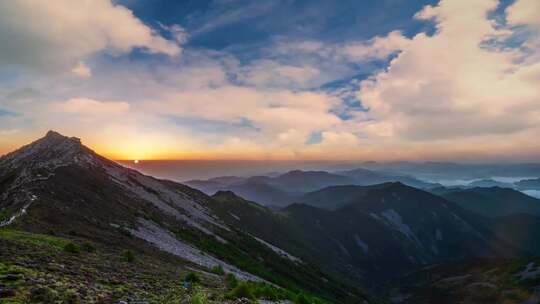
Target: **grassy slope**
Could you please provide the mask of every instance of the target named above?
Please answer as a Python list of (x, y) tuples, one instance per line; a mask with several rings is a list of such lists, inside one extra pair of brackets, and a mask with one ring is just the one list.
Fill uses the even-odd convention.
[[(229, 303), (236, 295), (234, 287), (229, 285), (224, 274), (213, 274), (174, 257), (158, 252), (151, 254), (134, 251), (134, 261), (128, 261), (124, 250), (112, 249), (96, 243), (89, 243), (82, 239), (70, 239), (3, 228), (0, 232), (0, 290), (9, 291), (9, 295), (0, 296), (0, 303), (115, 303), (120, 300), (135, 299), (144, 299), (152, 303)], [(295, 300), (301, 293), (277, 288), (259, 283), (246, 284), (249, 295), (258, 298)], [(196, 288), (183, 288), (183, 281), (187, 274), (195, 271), (200, 281)], [(312, 303), (328, 303), (312, 296), (304, 295)], [(203, 302), (196, 302), (196, 298), (204, 298)], [(77, 250), (66, 251), (66, 247), (71, 247)]]

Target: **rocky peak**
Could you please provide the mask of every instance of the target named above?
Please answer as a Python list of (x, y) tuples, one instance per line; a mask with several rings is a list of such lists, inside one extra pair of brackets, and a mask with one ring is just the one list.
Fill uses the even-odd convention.
[(45, 136), (37, 140), (32, 143), (21, 148), (0, 158), (0, 168), (7, 169), (21, 167), (27, 168), (46, 167), (56, 167), (70, 163), (77, 162), (84, 160), (89, 160), (93, 158), (95, 154), (89, 149), (83, 146), (79, 138), (62, 136), (59, 132), (49, 131)]

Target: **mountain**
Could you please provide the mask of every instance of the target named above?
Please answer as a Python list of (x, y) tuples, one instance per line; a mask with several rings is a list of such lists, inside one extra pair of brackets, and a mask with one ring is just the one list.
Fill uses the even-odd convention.
[(529, 214), (512, 214), (509, 215), (498, 217), (491, 220), (489, 226), (490, 230), (500, 238), (517, 247), (522, 248), (530, 252), (536, 256), (540, 256), (540, 244), (538, 241), (540, 238), (540, 216), (537, 216)]
[(352, 282), (359, 281), (372, 286), (395, 276), (419, 269), (429, 264), (456, 258), (494, 255), (505, 256), (520, 253), (495, 236), (484, 224), (483, 220), (463, 210), (455, 204), (435, 195), (398, 183), (388, 183), (374, 186), (333, 186), (306, 195), (297, 203), (277, 211), (266, 208), (237, 196), (231, 192), (218, 192), (213, 198), (221, 203), (214, 205), (215, 211), (228, 225), (237, 227), (267, 241), (291, 254), (321, 266), (325, 272), (339, 274)]
[(515, 183), (515, 185), (518, 189), (523, 190), (540, 190), (540, 178), (536, 179), (529, 179), (520, 181)]
[[(220, 191), (232, 191), (241, 196), (268, 206), (282, 207), (288, 205), (298, 197), (298, 194), (290, 193), (284, 190), (275, 187), (266, 182), (272, 178), (264, 176), (257, 176), (248, 178), (234, 177), (234, 179), (225, 179), (222, 177), (213, 178), (208, 180), (191, 180), (184, 183), (209, 195), (212, 195)], [(229, 181), (234, 180), (234, 182)]]
[(387, 182), (400, 182), (406, 185), (417, 188), (431, 188), (436, 187), (441, 185), (432, 183), (419, 180), (411, 176), (395, 174), (369, 170), (361, 168), (356, 168), (358, 169), (337, 172), (337, 174), (350, 177), (354, 179), (354, 184), (359, 185), (370, 185), (379, 184)]
[(537, 288), (540, 271), (540, 264), (538, 258), (518, 259), (488, 258), (476, 258), (450, 262), (425, 268), (398, 278), (382, 289), (389, 297), (390, 303), (401, 304), (433, 303), (444, 304), (464, 303), (487, 304), (498, 303), (521, 304), (539, 303), (540, 295)]
[(463, 208), (484, 216), (491, 217), (495, 217), (521, 213), (535, 215), (540, 215), (540, 199), (531, 197), (521, 192), (509, 188), (491, 187), (488, 188), (480, 187), (461, 189), (457, 188), (442, 188), (432, 189), (432, 192), (442, 196), (448, 200), (456, 203)]
[(294, 170), (270, 179), (266, 182), (270, 185), (291, 193), (303, 193), (318, 190), (327, 187), (337, 185), (345, 185), (354, 183), (353, 179), (345, 176), (334, 174), (323, 171), (308, 171)]
[(471, 164), (444, 162), (417, 162), (397, 161), (395, 162), (380, 163), (374, 162), (369, 162), (362, 164), (362, 167), (371, 170), (387, 172), (394, 172), (406, 175), (410, 175), (428, 180), (460, 180), (483, 179), (495, 177), (511, 177), (516, 178), (537, 176), (540, 169), (540, 163), (534, 163), (508, 164), (501, 163), (489, 164)]
[(477, 187), (489, 188), (493, 187), (508, 188), (514, 188), (514, 185), (510, 183), (499, 182), (492, 179), (482, 179), (484, 180), (480, 180), (472, 182), (466, 185), (468, 187), (476, 188)]
[[(170, 291), (179, 297), (185, 291), (158, 283), (166, 279), (171, 280), (171, 275), (195, 271), (204, 281), (210, 294), (216, 297), (214, 303), (223, 303), (227, 289), (225, 276), (210, 275), (211, 269), (220, 269), (218, 273), (225, 272), (268, 291), (281, 287), (287, 290), (274, 293), (293, 300), (296, 293), (305, 293), (307, 297), (321, 297), (340, 303), (356, 303), (366, 298), (363, 292), (322, 271), (315, 265), (289, 258), (263, 238), (256, 238), (227, 224), (215, 214), (212, 208), (218, 202), (199, 191), (174, 182), (152, 178), (108, 160), (81, 144), (79, 139), (66, 137), (51, 131), (44, 138), (0, 158), (0, 268), (2, 273), (22, 264), (30, 285), (9, 285), (13, 297), (42, 297), (44, 293), (52, 297), (71, 289), (83, 303), (93, 303), (102, 288), (109, 298), (122, 299), (127, 296), (142, 295), (148, 298), (157, 297)], [(48, 267), (55, 277), (42, 280), (40, 267)], [(74, 279), (70, 289), (58, 283), (68, 278)], [(69, 265), (69, 274), (62, 275), (62, 265)], [(133, 288), (113, 288), (119, 284)], [(92, 271), (84, 277), (84, 271)]]
[(298, 200), (303, 194), (332, 186), (345, 185), (373, 185), (388, 182), (401, 182), (412, 187), (423, 188), (431, 188), (440, 186), (441, 185), (421, 181), (409, 176), (401, 175), (395, 175), (358, 168), (353, 170), (331, 173), (323, 171), (306, 171), (296, 170), (275, 176), (257, 176), (244, 178), (238, 177), (218, 177), (206, 180), (195, 180), (187, 181), (186, 184), (202, 191), (211, 196), (218, 191), (231, 191), (247, 199), (261, 203), (267, 206), (282, 207), (286, 206)]
[(255, 176), (246, 178), (234, 177), (219, 177), (210, 179), (205, 181), (201, 180), (195, 180), (187, 181), (186, 184), (198, 189), (210, 195), (218, 191), (232, 191), (250, 200), (256, 201), (268, 206), (287, 206), (304, 193), (316, 190), (333, 185), (352, 184), (356, 182), (351, 178), (322, 171), (305, 171), (295, 170), (272, 177), (264, 176)]

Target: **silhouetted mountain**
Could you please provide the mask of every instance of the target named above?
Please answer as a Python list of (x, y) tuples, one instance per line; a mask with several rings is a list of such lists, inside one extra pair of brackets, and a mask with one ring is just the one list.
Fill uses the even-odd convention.
[(477, 187), (468, 189), (442, 188), (432, 189), (432, 192), (442, 196), (445, 198), (458, 204), (463, 208), (484, 216), (493, 217), (524, 213), (525, 214), (540, 215), (540, 200), (529, 196), (521, 192), (512, 189), (496, 187), (486, 188)]
[(540, 171), (540, 164), (536, 163), (508, 164), (501, 163), (487, 164), (468, 164), (445, 162), (419, 162), (397, 161), (395, 162), (376, 162), (362, 164), (362, 167), (371, 170), (386, 172), (392, 172), (406, 175), (410, 175), (428, 180), (436, 180), (441, 179), (445, 180), (458, 179), (483, 179), (495, 177), (528, 177), (537, 176)]
[(410, 186), (421, 188), (433, 188), (441, 185), (421, 181), (409, 176), (398, 175), (394, 175), (372, 171), (360, 168), (354, 170), (337, 172), (338, 174), (329, 173), (324, 171), (303, 171), (297, 170), (288, 172), (274, 177), (264, 176), (257, 176), (245, 178), (235, 177), (219, 177), (206, 180), (195, 180), (187, 181), (186, 184), (198, 189), (210, 195), (218, 191), (223, 191), (230, 190), (249, 200), (252, 200), (268, 206), (286, 206), (298, 200), (300, 196), (306, 193), (322, 189), (327, 187), (341, 185), (373, 185), (388, 182), (401, 182)]
[(521, 190), (540, 190), (540, 178), (536, 179), (529, 179), (520, 181), (515, 183), (515, 186)]
[(270, 179), (266, 182), (270, 185), (291, 193), (303, 193), (317, 190), (328, 186), (354, 184), (354, 180), (348, 177), (330, 173), (323, 171), (306, 171), (294, 170)]
[(291, 203), (298, 197), (307, 192), (334, 185), (353, 184), (354, 180), (348, 177), (329, 173), (322, 171), (305, 171), (295, 170), (274, 177), (262, 176), (257, 176), (245, 178), (231, 177), (225, 178), (221, 177), (210, 179), (206, 181), (196, 180), (188, 181), (185, 183), (210, 195), (218, 191), (225, 191), (230, 190), (250, 200), (256, 201), (268, 206), (285, 206)]
[(489, 188), (493, 187), (508, 188), (514, 188), (514, 185), (510, 183), (499, 182), (492, 179), (482, 179), (484, 180), (480, 180), (472, 182), (466, 185), (467, 187), (471, 187), (473, 188), (478, 187)]
[(359, 185), (371, 185), (383, 183), (388, 182), (400, 182), (409, 186), (417, 188), (431, 188), (436, 187), (441, 185), (432, 183), (419, 180), (411, 176), (394, 174), (368, 170), (361, 168), (357, 169), (337, 172), (338, 174), (350, 177), (355, 180), (354, 184)]

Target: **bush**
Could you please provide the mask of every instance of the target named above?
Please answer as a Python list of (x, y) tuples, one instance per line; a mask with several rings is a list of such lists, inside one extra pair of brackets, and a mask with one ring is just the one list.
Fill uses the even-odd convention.
[(195, 284), (200, 283), (200, 279), (198, 275), (196, 273), (192, 272), (191, 272), (186, 275), (185, 280), (186, 281), (192, 284)]
[(80, 303), (79, 294), (74, 290), (72, 289), (70, 289), (66, 291), (64, 295), (64, 299), (62, 303), (69, 304), (78, 304)]
[(273, 301), (276, 301), (280, 299), (280, 297), (278, 289), (269, 285), (265, 284), (260, 284), (262, 285), (257, 285), (257, 288), (255, 288), (254, 295), (257, 298)]
[(90, 242), (86, 242), (82, 245), (82, 249), (86, 252), (87, 252), (91, 253), (96, 251), (96, 249), (93, 244), (90, 243)]
[(243, 298), (253, 300), (255, 299), (252, 288), (249, 284), (245, 282), (242, 282), (236, 286), (230, 293), (229, 291), (228, 298), (234, 299)]
[(78, 254), (80, 251), (76, 244), (75, 244), (71, 242), (69, 243), (68, 243), (63, 247), (63, 251), (66, 252), (76, 254)]
[(238, 286), (238, 281), (234, 275), (235, 274), (228, 273), (230, 274), (227, 274), (225, 279), (228, 289), (232, 289)]
[(214, 266), (211, 270), (212, 273), (219, 275), (224, 275), (225, 273), (225, 272), (222, 266), (220, 265), (216, 266)]
[(311, 303), (304, 294), (299, 294), (296, 298), (294, 302), (296, 304), (311, 304)]
[(190, 302), (192, 303), (190, 304), (207, 304), (208, 302), (206, 294), (200, 290), (197, 290), (192, 297)]
[(135, 261), (135, 255), (133, 251), (129, 250), (125, 250), (122, 254), (123, 257), (126, 262), (131, 263)]

